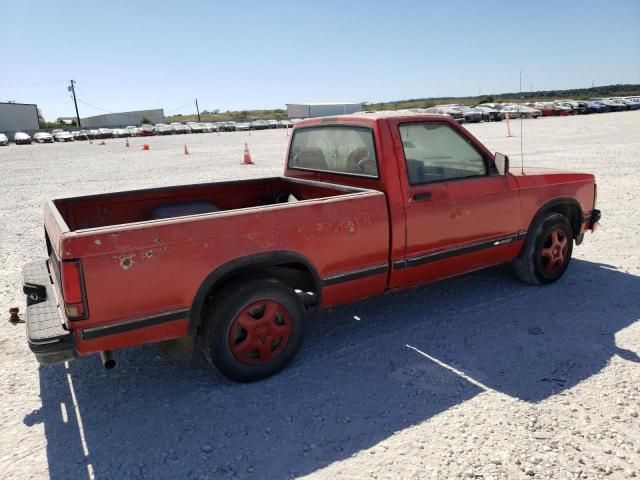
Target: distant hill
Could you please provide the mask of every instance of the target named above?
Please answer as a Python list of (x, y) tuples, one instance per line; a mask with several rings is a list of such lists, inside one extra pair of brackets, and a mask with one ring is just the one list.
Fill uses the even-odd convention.
[(582, 100), (597, 97), (632, 96), (640, 95), (640, 84), (620, 84), (580, 89), (552, 90), (525, 92), (514, 92), (466, 97), (433, 97), (376, 103), (371, 103), (366, 105), (367, 110), (395, 110), (413, 108), (427, 108), (438, 104), (459, 103), (470, 105), (476, 105), (482, 103), (495, 103), (547, 101), (558, 99), (567, 99)]
[[(430, 97), (373, 103), (366, 103), (365, 110), (397, 110), (415, 108), (427, 108), (438, 104), (459, 103), (470, 105), (476, 105), (482, 103), (502, 103), (524, 101), (530, 102), (537, 101), (547, 101), (564, 98), (580, 100), (596, 97), (631, 96), (640, 96), (640, 84), (619, 84), (580, 89), (552, 90), (525, 92), (515, 92), (463, 97)], [(287, 112), (283, 109), (276, 109), (272, 110), (251, 110), (218, 112), (214, 113), (205, 111), (201, 114), (202, 121), (212, 122), (219, 121), (257, 119), (277, 119), (286, 118)], [(175, 115), (166, 117), (168, 122), (174, 122), (197, 121), (197, 114), (189, 115)]]

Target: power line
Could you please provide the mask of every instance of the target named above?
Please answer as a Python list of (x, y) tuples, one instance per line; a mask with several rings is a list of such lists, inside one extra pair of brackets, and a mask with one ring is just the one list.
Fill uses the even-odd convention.
[(79, 97), (76, 97), (78, 102), (82, 103), (82, 104), (97, 110), (107, 113), (111, 114), (115, 112), (113, 112), (102, 108), (91, 104), (83, 100)]
[(180, 110), (188, 106), (193, 105), (193, 101), (189, 101), (189, 102), (177, 108), (170, 110), (169, 110), (164, 113), (172, 113), (176, 111)]

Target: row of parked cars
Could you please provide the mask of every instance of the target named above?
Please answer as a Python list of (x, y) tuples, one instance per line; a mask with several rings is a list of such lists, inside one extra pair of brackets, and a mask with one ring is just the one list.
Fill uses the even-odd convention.
[(232, 121), (220, 122), (190, 122), (182, 123), (176, 122), (168, 124), (160, 123), (154, 125), (146, 124), (141, 126), (137, 132), (132, 132), (132, 135), (144, 136), (157, 135), (169, 135), (174, 134), (197, 133), (222, 132), (238, 131), (259, 130), (281, 128), (290, 128), (294, 123), (290, 120), (253, 120), (255, 121), (239, 122)]
[[(524, 118), (537, 118), (547, 116), (562, 116), (632, 110), (640, 110), (640, 96), (630, 97), (594, 98), (583, 101), (564, 99), (549, 102), (540, 102), (516, 104), (510, 103), (485, 103), (472, 107), (461, 104), (438, 105), (430, 108), (417, 108), (408, 110), (414, 113), (435, 113), (449, 115), (461, 123), (475, 123), (483, 121), (502, 121), (508, 115), (509, 119)], [(140, 127), (130, 126), (123, 128), (106, 128), (72, 131), (57, 129), (50, 132), (40, 131), (31, 136), (23, 132), (14, 133), (14, 143), (19, 144), (65, 142), (77, 140), (99, 139), (144, 136), (257, 130), (292, 127), (299, 119), (289, 120), (258, 120), (243, 122), (228, 121), (224, 122), (200, 122), (144, 124)], [(8, 145), (9, 141), (6, 135), (0, 132), (0, 145)]]
[(472, 107), (461, 104), (453, 104), (439, 105), (428, 108), (418, 108), (409, 110), (415, 113), (430, 113), (447, 114), (462, 123), (475, 123), (483, 121), (501, 121), (508, 115), (509, 119), (522, 118), (537, 118), (545, 116), (563, 116), (617, 111), (634, 110), (640, 109), (640, 97), (634, 97), (595, 98), (585, 101), (578, 101), (570, 99), (563, 99), (550, 102), (538, 102), (517, 104), (509, 103), (485, 103)]
[[(63, 142), (78, 140), (86, 140), (143, 136), (220, 132), (243, 131), (282, 128), (290, 128), (294, 125), (292, 120), (256, 120), (248, 122), (237, 122), (233, 121), (221, 122), (189, 122), (183, 123), (175, 122), (171, 123), (145, 124), (139, 127), (135, 126), (129, 126), (122, 128), (102, 128), (72, 131), (57, 129), (50, 132), (42, 131), (36, 133), (32, 136), (24, 132), (16, 132), (13, 139), (16, 144), (44, 143)], [(8, 145), (9, 140), (5, 134), (0, 133), (0, 145)]]

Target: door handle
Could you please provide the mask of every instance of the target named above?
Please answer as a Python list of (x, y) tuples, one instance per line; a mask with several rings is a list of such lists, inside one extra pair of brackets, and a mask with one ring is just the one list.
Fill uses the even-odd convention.
[(427, 201), (431, 199), (433, 197), (432, 196), (431, 192), (422, 192), (424, 193), (419, 193), (414, 195), (413, 198), (416, 201)]

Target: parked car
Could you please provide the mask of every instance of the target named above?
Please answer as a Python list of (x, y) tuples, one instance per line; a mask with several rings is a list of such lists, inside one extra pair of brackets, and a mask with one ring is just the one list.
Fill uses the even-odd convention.
[(558, 100), (553, 103), (559, 106), (571, 109), (572, 114), (586, 114), (591, 113), (585, 103), (577, 101), (571, 100)]
[(609, 99), (609, 100), (623, 105), (629, 110), (635, 110), (639, 108), (640, 108), (640, 103), (636, 102), (634, 102), (626, 98), (618, 97), (614, 97)]
[(224, 121), (226, 122), (222, 122), (221, 129), (222, 131), (229, 132), (236, 131), (237, 129), (237, 123), (234, 121)]
[(187, 125), (190, 129), (190, 133), (203, 133), (205, 132), (205, 128), (204, 124), (197, 122), (187, 122)]
[(280, 122), (283, 128), (291, 128), (293, 127), (293, 123), (291, 120), (285, 119), (286, 120), (281, 120)]
[(503, 114), (497, 109), (491, 107), (485, 106), (477, 106), (476, 109), (481, 112), (483, 117), (483, 121), (503, 121)]
[(234, 123), (234, 131), (247, 131), (251, 129), (251, 127), (249, 123), (245, 122), (236, 122), (238, 123)]
[(156, 135), (170, 135), (175, 133), (172, 126), (163, 123), (159, 123), (154, 125), (154, 129), (153, 129)]
[(131, 136), (130, 131), (126, 128), (115, 128), (113, 129), (112, 130), (112, 134), (113, 138), (122, 138), (129, 137)]
[(270, 124), (265, 120), (255, 120), (251, 122), (249, 122), (250, 128), (250, 129), (255, 130), (262, 130), (271, 128)]
[(638, 98), (627, 98), (626, 100), (634, 104), (636, 108), (633, 109), (640, 109), (640, 97), (636, 97)]
[(16, 145), (23, 144), (31, 144), (32, 140), (31, 136), (24, 132), (16, 132), (14, 135), (14, 142)]
[(140, 128), (135, 126), (125, 126), (126, 130), (129, 132), (129, 136), (134, 137), (139, 136), (140, 130)]
[(626, 106), (626, 105), (614, 102), (606, 98), (593, 98), (590, 100), (604, 105), (609, 112), (615, 112), (627, 110), (629, 109)]
[(566, 116), (573, 113), (572, 108), (563, 106), (550, 102), (538, 102), (536, 103), (527, 105), (540, 111), (542, 116)]
[(74, 141), (74, 136), (69, 132), (64, 130), (60, 130), (53, 134), (53, 137), (55, 141), (60, 142), (69, 142)]
[(589, 101), (585, 101), (580, 103), (584, 103), (590, 114), (591, 113), (603, 113), (608, 111), (608, 108), (603, 104), (599, 102)]
[(482, 121), (483, 117), (483, 111), (461, 104), (453, 105), (450, 106), (457, 109), (462, 112), (466, 123), (478, 123)]
[(104, 139), (113, 138), (113, 131), (109, 128), (99, 128), (98, 131), (98, 138)]
[(39, 143), (53, 143), (54, 139), (52, 135), (50, 133), (46, 132), (38, 132), (33, 135), (33, 141)]
[(100, 133), (98, 129), (89, 129), (88, 131), (88, 135), (89, 139), (95, 139), (99, 138)]
[(437, 106), (424, 109), (424, 113), (434, 113), (443, 115), (447, 115), (460, 123), (464, 123), (465, 120), (463, 112), (460, 109), (448, 106)]
[(190, 129), (188, 126), (178, 122), (173, 122), (168, 126), (170, 126), (174, 134), (183, 134), (190, 133)]
[(517, 118), (537, 118), (541, 116), (540, 110), (525, 105), (519, 104), (508, 104), (503, 106), (502, 110), (501, 110), (504, 115), (508, 115), (510, 119)]
[(0, 146), (8, 146), (9, 142), (9, 140), (6, 134), (0, 132)]
[(85, 140), (89, 140), (89, 134), (88, 130), (78, 130), (80, 131), (75, 131), (71, 132), (74, 138), (74, 141)]
[[(112, 350), (174, 339), (184, 348), (199, 346), (218, 370), (231, 379), (243, 382), (260, 380), (283, 370), (301, 349), (306, 313), (510, 262), (517, 276), (527, 284), (544, 285), (558, 281), (567, 271), (574, 246), (582, 244), (586, 232), (595, 230), (599, 220), (594, 175), (532, 168), (510, 170), (507, 156), (494, 154), (452, 119), (441, 115), (372, 114), (310, 119), (297, 123), (292, 133), (283, 177), (188, 185), (51, 200), (44, 203), (44, 233), (49, 257), (24, 265), (22, 290), (27, 297), (26, 326), (28, 346), (43, 365), (99, 352), (105, 367), (115, 367)], [(486, 302), (499, 301), (501, 290), (484, 289)], [(390, 295), (385, 302), (403, 301)], [(539, 290), (540, 302), (549, 293)]]
[(152, 136), (156, 135), (156, 132), (154, 126), (149, 124), (143, 124), (140, 128), (138, 134), (139, 136), (143, 137)]

